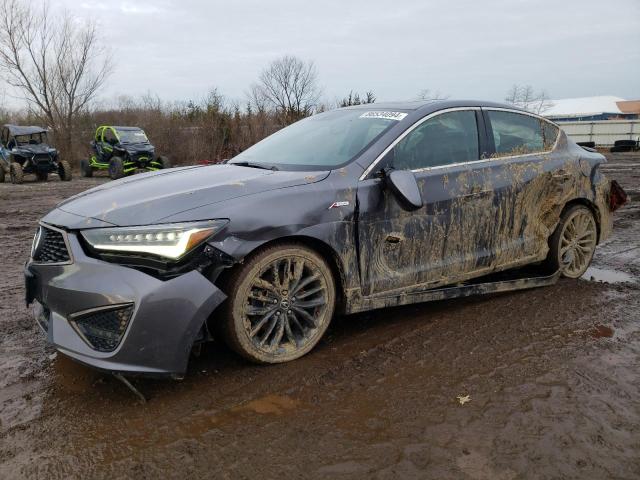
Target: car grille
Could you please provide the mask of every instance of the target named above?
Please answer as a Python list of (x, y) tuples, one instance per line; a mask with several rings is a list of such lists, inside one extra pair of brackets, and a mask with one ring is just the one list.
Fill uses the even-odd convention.
[(94, 349), (101, 352), (109, 352), (115, 350), (123, 336), (133, 312), (133, 305), (127, 305), (118, 307), (104, 309), (90, 313), (81, 314), (70, 320), (86, 342)]
[(33, 161), (36, 165), (43, 166), (47, 166), (49, 165), (51, 161), (51, 157), (47, 154), (38, 154), (33, 157)]
[(41, 225), (40, 230), (40, 237), (37, 244), (34, 247), (33, 260), (39, 263), (61, 263), (70, 261), (70, 257), (64, 237), (62, 232)]

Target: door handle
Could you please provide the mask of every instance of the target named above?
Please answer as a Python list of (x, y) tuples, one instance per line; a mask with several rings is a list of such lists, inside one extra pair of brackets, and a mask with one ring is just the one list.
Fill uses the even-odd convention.
[(564, 170), (559, 170), (556, 172), (551, 174), (552, 178), (553, 179), (560, 182), (561, 183), (565, 183), (571, 178), (571, 174), (567, 172)]
[(464, 201), (468, 201), (485, 195), (491, 194), (494, 190), (481, 190), (479, 186), (476, 190), (476, 188), (472, 189), (470, 193), (462, 195), (460, 198)]

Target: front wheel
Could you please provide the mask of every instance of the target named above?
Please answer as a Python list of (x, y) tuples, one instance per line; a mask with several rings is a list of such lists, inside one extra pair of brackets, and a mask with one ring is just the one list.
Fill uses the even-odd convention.
[(87, 178), (92, 177), (93, 175), (93, 169), (90, 164), (89, 160), (85, 159), (81, 159), (80, 162), (80, 166), (81, 176)]
[(110, 178), (114, 180), (124, 177), (124, 166), (123, 159), (117, 156), (113, 156), (110, 160), (108, 169)]
[(270, 247), (249, 258), (234, 271), (227, 280), (225, 290), (229, 297), (222, 309), (222, 330), (229, 346), (238, 353), (253, 362), (265, 364), (287, 362), (303, 356), (313, 348), (324, 334), (334, 313), (336, 293), (332, 272), (324, 260), (315, 252), (301, 245), (291, 244)]
[(550, 249), (547, 262), (552, 270), (562, 269), (563, 276), (570, 278), (578, 278), (582, 276), (589, 266), (594, 255), (597, 242), (597, 225), (593, 213), (588, 207), (581, 205), (574, 205), (564, 212), (557, 227), (550, 239)]
[(23, 180), (23, 171), (22, 166), (18, 163), (13, 161), (10, 165), (10, 174), (11, 182), (14, 184), (22, 184)]
[(162, 166), (162, 169), (166, 169), (171, 168), (171, 164), (169, 158), (165, 156), (160, 156), (159, 155), (158, 160)]
[(72, 173), (70, 164), (67, 161), (63, 160), (58, 162), (58, 172), (59, 178), (63, 181), (70, 181), (72, 178)]

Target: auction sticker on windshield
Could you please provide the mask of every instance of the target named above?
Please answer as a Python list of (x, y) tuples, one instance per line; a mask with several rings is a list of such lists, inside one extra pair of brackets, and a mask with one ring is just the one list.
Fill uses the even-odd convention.
[(368, 111), (360, 116), (360, 118), (386, 119), (399, 121), (403, 119), (407, 116), (407, 113), (400, 112), (384, 111)]

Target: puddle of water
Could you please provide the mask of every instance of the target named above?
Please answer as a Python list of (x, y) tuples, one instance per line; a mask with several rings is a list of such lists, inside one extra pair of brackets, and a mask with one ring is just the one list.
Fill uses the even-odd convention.
[(582, 278), (586, 280), (610, 283), (623, 283), (627, 282), (632, 283), (636, 283), (635, 277), (625, 272), (614, 270), (605, 269), (593, 267), (589, 267), (583, 275)]
[(596, 325), (593, 330), (590, 331), (592, 337), (595, 338), (609, 338), (613, 337), (614, 331), (612, 328), (604, 325)]

